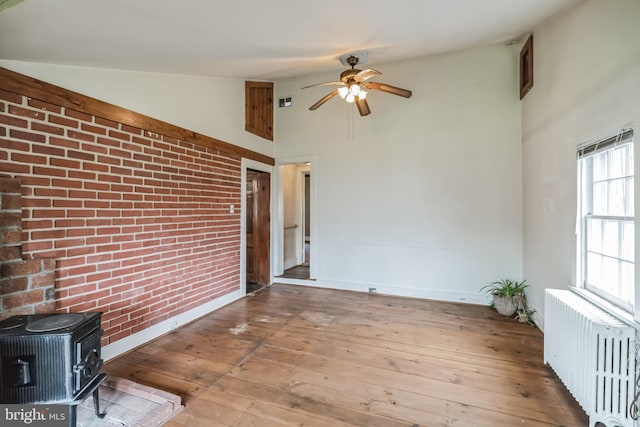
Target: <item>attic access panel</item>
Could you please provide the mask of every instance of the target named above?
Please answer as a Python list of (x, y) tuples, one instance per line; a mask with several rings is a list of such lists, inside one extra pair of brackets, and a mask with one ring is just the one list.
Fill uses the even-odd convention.
[(245, 81), (245, 130), (249, 132), (269, 140), (273, 142), (273, 92), (274, 84), (271, 82), (261, 82)]

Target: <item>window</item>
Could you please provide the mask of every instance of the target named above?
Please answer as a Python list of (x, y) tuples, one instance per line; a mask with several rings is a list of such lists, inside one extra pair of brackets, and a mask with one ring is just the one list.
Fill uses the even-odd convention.
[(583, 287), (629, 312), (633, 310), (635, 294), (634, 265), (634, 178), (633, 133), (632, 129), (624, 129), (610, 137), (578, 147), (578, 171), (579, 195), (578, 212), (580, 224), (578, 241), (580, 254), (578, 276)]

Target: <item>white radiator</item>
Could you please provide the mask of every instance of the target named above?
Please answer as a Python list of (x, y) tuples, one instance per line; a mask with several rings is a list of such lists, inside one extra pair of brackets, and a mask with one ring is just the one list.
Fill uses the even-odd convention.
[(635, 425), (628, 408), (634, 397), (636, 369), (635, 354), (635, 329), (569, 290), (553, 290), (547, 289), (545, 293), (544, 340), (544, 361), (548, 363), (588, 415), (590, 426), (594, 426), (599, 422), (609, 427), (617, 426), (630, 427)]

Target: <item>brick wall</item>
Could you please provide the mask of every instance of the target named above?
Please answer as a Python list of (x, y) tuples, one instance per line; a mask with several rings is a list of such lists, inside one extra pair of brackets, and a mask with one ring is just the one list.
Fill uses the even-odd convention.
[(22, 199), (22, 256), (24, 260), (55, 259), (55, 298), (57, 311), (103, 311), (104, 344), (111, 343), (239, 288), (240, 212), (229, 214), (229, 204), (240, 205), (240, 156), (142, 129), (8, 91), (0, 90), (0, 174), (20, 180)]
[(21, 185), (18, 179), (0, 178), (0, 320), (13, 315), (49, 312), (54, 310), (54, 273), (55, 261), (50, 259), (37, 259), (23, 260), (21, 253)]

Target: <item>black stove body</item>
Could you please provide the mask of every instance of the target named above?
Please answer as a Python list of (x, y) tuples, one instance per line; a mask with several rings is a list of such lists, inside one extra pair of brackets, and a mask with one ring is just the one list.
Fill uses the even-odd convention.
[(97, 312), (88, 313), (69, 313), (26, 315), (14, 316), (0, 322), (0, 404), (20, 404), (24, 403), (37, 404), (69, 404), (96, 389), (101, 376), (99, 371), (103, 363), (101, 356), (101, 313)]

